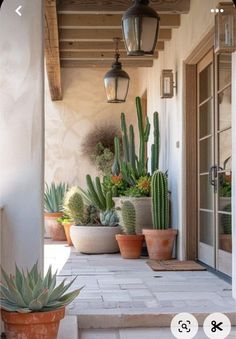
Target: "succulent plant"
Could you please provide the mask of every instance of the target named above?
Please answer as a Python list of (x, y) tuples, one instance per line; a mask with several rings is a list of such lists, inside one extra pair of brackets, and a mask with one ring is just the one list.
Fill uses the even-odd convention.
[(160, 171), (155, 171), (153, 175), (152, 176), (151, 188), (152, 202), (152, 211), (153, 225), (154, 229), (167, 229), (169, 225), (168, 226), (169, 220), (169, 211), (168, 188), (168, 182), (166, 174)]
[(129, 201), (125, 201), (123, 202), (122, 203), (121, 212), (122, 216), (121, 225), (122, 229), (125, 234), (130, 235), (136, 234), (136, 230), (135, 232), (136, 226), (136, 214), (134, 205)]
[(115, 205), (113, 200), (111, 191), (109, 191), (105, 194), (104, 194), (101, 183), (99, 177), (96, 177), (95, 182), (95, 184), (92, 180), (90, 175), (86, 175), (87, 185), (87, 196), (90, 200), (93, 206), (94, 205), (100, 212), (100, 220), (103, 226), (116, 226), (118, 223), (118, 219), (114, 206)]
[(63, 208), (63, 203), (65, 195), (68, 190), (68, 185), (64, 183), (59, 183), (58, 185), (53, 182), (50, 186), (46, 183), (45, 185), (44, 202), (44, 207), (45, 211), (49, 213), (53, 213), (62, 212)]
[(82, 288), (77, 289), (72, 292), (65, 293), (73, 283), (77, 277), (76, 277), (69, 283), (65, 285), (65, 278), (56, 288), (56, 272), (53, 276), (50, 266), (44, 279), (41, 275), (38, 269), (38, 264), (36, 263), (31, 270), (26, 272), (22, 271), (16, 266), (15, 275), (8, 275), (2, 268), (2, 277), (5, 283), (1, 282), (0, 285), (0, 307), (5, 310), (11, 312), (27, 313), (34, 312), (45, 312), (60, 308), (65, 306), (72, 302), (79, 294)]

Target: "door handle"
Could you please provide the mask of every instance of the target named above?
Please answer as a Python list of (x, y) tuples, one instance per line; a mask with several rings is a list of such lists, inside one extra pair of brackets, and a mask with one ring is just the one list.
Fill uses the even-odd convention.
[(214, 191), (217, 192), (217, 182), (216, 177), (217, 179), (217, 172), (218, 168), (215, 164), (214, 166), (211, 166), (209, 170), (209, 183), (214, 187)]

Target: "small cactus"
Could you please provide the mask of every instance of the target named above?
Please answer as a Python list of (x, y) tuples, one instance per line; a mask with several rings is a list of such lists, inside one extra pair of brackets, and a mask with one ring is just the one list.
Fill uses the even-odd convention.
[(65, 214), (69, 216), (75, 223), (76, 224), (84, 224), (85, 222), (85, 208), (84, 204), (83, 199), (77, 187), (72, 187), (68, 192), (66, 195), (64, 203), (64, 210)]
[(154, 229), (167, 229), (169, 225), (168, 226), (169, 220), (169, 211), (168, 188), (168, 183), (166, 174), (160, 171), (155, 171), (152, 177), (151, 185), (152, 205), (152, 211), (153, 225)]
[(121, 210), (122, 218), (121, 226), (124, 233), (128, 235), (131, 235), (136, 234), (136, 214), (134, 206), (130, 201), (124, 201), (122, 204)]

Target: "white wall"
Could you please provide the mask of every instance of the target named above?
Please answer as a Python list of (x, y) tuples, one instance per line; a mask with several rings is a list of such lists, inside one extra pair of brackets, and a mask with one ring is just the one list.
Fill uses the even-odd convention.
[[(150, 116), (156, 109), (160, 114), (161, 143), (160, 166), (161, 170), (168, 170), (169, 176), (169, 187), (171, 192), (172, 208), (172, 226), (179, 229), (178, 255), (182, 260), (185, 256), (185, 241), (184, 237), (185, 219), (185, 204), (184, 179), (185, 175), (184, 170), (184, 121), (183, 82), (183, 61), (190, 55), (193, 50), (214, 25), (214, 14), (211, 13), (211, 8), (216, 8), (219, 2), (218, 0), (191, 0), (191, 6), (189, 14), (185, 15), (181, 15), (181, 24), (180, 28), (173, 30), (172, 38), (170, 42), (165, 42), (165, 50), (161, 52), (159, 58), (155, 61), (153, 69), (146, 69), (143, 73), (147, 74), (148, 98), (148, 112)], [(160, 77), (162, 69), (173, 69), (174, 73), (177, 72), (177, 94), (171, 99), (160, 99)]]
[(64, 181), (76, 185), (85, 186), (86, 180), (86, 174), (97, 175), (94, 165), (90, 163), (89, 159), (82, 154), (81, 147), (88, 132), (96, 126), (103, 125), (109, 127), (110, 124), (120, 127), (120, 113), (125, 111), (127, 119), (127, 124), (133, 123), (136, 128), (136, 117), (135, 96), (144, 94), (145, 88), (139, 78), (139, 70), (131, 68), (126, 70), (131, 78), (129, 91), (126, 102), (121, 104), (108, 104), (106, 98), (103, 82), (103, 78), (107, 70), (102, 68), (88, 69), (77, 68), (79, 69), (62, 69), (63, 101), (52, 102), (46, 76), (45, 97), (45, 181), (49, 183), (53, 181), (59, 182)]
[(232, 258), (233, 270), (232, 274), (233, 284), (232, 283), (233, 289), (233, 295), (236, 300), (236, 155), (235, 157), (236, 151), (236, 114), (235, 116), (236, 108), (236, 51), (232, 56), (232, 94), (233, 92), (232, 99), (232, 152), (233, 156), (232, 158), (233, 178), (232, 203), (233, 218), (232, 219), (232, 233), (233, 249)]
[[(0, 177), (0, 205), (4, 206), (2, 221), (2, 254), (1, 263), (8, 270), (13, 270), (15, 262), (24, 267), (31, 266), (38, 258), (42, 263), (42, 253), (43, 249), (42, 236), (43, 223), (42, 214), (43, 151), (43, 99), (42, 36), (42, 14), (41, 1), (21, 0), (10, 0), (3, 3), (0, 13), (1, 28), (0, 33), (0, 152), (1, 156)], [(15, 12), (20, 3), (22, 7), (22, 17), (18, 16)]]

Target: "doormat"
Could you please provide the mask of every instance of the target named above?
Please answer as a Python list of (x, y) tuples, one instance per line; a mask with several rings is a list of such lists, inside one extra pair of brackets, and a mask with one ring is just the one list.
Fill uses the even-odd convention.
[(154, 271), (205, 271), (206, 269), (205, 267), (198, 263), (194, 261), (188, 261), (168, 260), (149, 260), (145, 263)]

